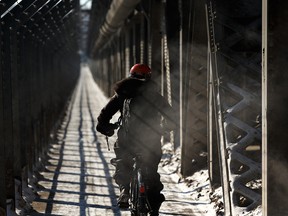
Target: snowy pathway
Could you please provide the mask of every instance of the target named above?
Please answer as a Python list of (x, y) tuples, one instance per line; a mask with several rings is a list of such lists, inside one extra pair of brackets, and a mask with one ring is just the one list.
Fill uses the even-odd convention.
[[(116, 204), (116, 199), (119, 194), (119, 191), (112, 178), (114, 168), (109, 162), (114, 155), (113, 150), (109, 151), (107, 147), (105, 137), (97, 132), (95, 130), (96, 119), (101, 109), (106, 104), (107, 99), (95, 83), (88, 67), (82, 67), (81, 76), (77, 87), (57, 135), (57, 140), (51, 144), (49, 152), (49, 161), (44, 172), (41, 172), (42, 178), (37, 182), (41, 187), (38, 192), (39, 196), (32, 204), (36, 212), (30, 215), (51, 215), (78, 216), (91, 215), (95, 216), (116, 215), (130, 215), (129, 211), (120, 211)], [(209, 188), (206, 180), (195, 187), (188, 187), (183, 183), (178, 184), (178, 174), (170, 174), (167, 166), (160, 166), (159, 170), (163, 182), (165, 186), (164, 193), (167, 200), (162, 206), (160, 211), (160, 215), (206, 215), (210, 216), (213, 211), (207, 195)], [(111, 147), (117, 137), (113, 136), (109, 140)], [(200, 194), (200, 190), (206, 190), (206, 193)]]

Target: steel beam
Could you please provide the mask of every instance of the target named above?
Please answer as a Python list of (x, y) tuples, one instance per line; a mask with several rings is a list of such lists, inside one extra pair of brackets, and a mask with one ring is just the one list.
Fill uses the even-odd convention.
[(38, 28), (37, 23), (41, 22), (41, 19), (49, 13), (55, 6), (61, 2), (62, 1), (56, 0), (52, 0), (48, 2), (46, 2), (34, 15), (30, 17), (28, 21), (25, 25), (24, 28), (28, 30), (30, 31), (28, 32), (32, 32), (33, 27), (34, 28)]
[(12, 5), (16, 3), (16, 0), (4, 0), (0, 2), (0, 12), (1, 18), (2, 16)]
[(128, 16), (133, 11), (135, 7), (140, 1), (140, 0), (115, 0), (111, 3), (109, 11), (107, 13), (105, 20), (103, 24), (99, 30), (98, 36), (93, 46), (92, 53), (94, 53), (106, 43), (111, 37), (120, 27), (122, 25), (123, 25), (124, 21)]
[(3, 51), (3, 46), (4, 44), (2, 43), (3, 37), (2, 39), (3, 31), (3, 25), (4, 24), (0, 23), (0, 42), (1, 40), (0, 49), (0, 63), (1, 61), (0, 68), (0, 84), (1, 82), (0, 89), (0, 136), (2, 140), (0, 143), (0, 148), (2, 149), (0, 152), (0, 189), (2, 196), (0, 196), (0, 213), (2, 207), (2, 211), (6, 210), (6, 182), (4, 173), (6, 172), (6, 153), (5, 142), (3, 142), (4, 133), (4, 129), (5, 125), (3, 119), (4, 121), (3, 110), (3, 98), (4, 90), (2, 85), (3, 79), (3, 72), (2, 74), (3, 67), (2, 63), (3, 63), (4, 52)]
[(37, 0), (33, 2), (25, 1), (26, 0), (22, 1), (16, 6), (8, 13), (2, 18), (2, 21), (5, 23), (9, 23), (9, 25), (17, 30), (22, 26), (25, 27), (25, 23), (32, 20), (33, 22), (33, 16), (37, 13), (39, 9), (45, 7), (48, 2), (46, 1), (48, 0)]
[(207, 87), (207, 35), (205, 25), (205, 5), (203, 1), (190, 1), (188, 2), (182, 2), (182, 19), (183, 25), (181, 29), (183, 32), (182, 40), (183, 51), (182, 64), (183, 62), (182, 77), (183, 86), (182, 88), (183, 94), (182, 101), (182, 110), (183, 114), (182, 118), (183, 126), (183, 138), (181, 143), (182, 147), (181, 159), (181, 175), (188, 176), (201, 169), (206, 166), (207, 157), (205, 153), (207, 150)]
[(160, 60), (158, 53), (160, 49), (161, 51), (161, 34), (160, 36), (159, 31), (161, 28), (161, 16), (163, 15), (163, 11), (162, 4), (161, 0), (156, 0), (151, 2), (151, 13), (150, 20), (153, 21), (150, 26), (151, 30), (151, 35), (149, 39), (150, 41), (151, 39), (151, 68), (153, 68), (154, 76), (156, 83), (161, 83), (161, 58)]
[(12, 33), (7, 24), (3, 28), (3, 37), (2, 41), (4, 45), (3, 46), (3, 53), (6, 53), (3, 57), (2, 78), (2, 91), (6, 93), (2, 95), (3, 105), (3, 122), (4, 126), (3, 131), (3, 137), (2, 139), (4, 144), (5, 154), (5, 160), (4, 165), (5, 163), (6, 191), (6, 198), (14, 200), (15, 196), (14, 185), (14, 172), (13, 167), (14, 163), (14, 153), (13, 130), (13, 113), (12, 94), (12, 90), (11, 55), (11, 49), (10, 45), (12, 42), (11, 37)]
[(287, 44), (288, 33), (286, 29), (288, 28), (288, 2), (277, 0), (263, 0), (263, 44), (262, 48), (263, 58), (262, 90), (263, 98), (263, 114), (262, 118), (263, 122), (263, 142), (262, 155), (263, 164), (262, 168), (263, 184), (263, 216), (269, 216), (288, 215), (288, 207), (287, 203), (288, 191), (287, 178), (288, 180), (288, 149), (287, 145), (288, 135), (287, 131), (288, 125), (288, 116), (287, 112), (288, 100), (288, 92), (287, 90), (288, 76), (286, 69), (288, 67), (287, 54)]

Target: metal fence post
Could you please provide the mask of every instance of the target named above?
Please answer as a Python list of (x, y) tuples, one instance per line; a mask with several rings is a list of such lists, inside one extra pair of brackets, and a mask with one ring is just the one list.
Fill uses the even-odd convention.
[(0, 214), (1, 214), (5, 215), (6, 207), (6, 179), (4, 173), (6, 173), (6, 166), (5, 161), (6, 163), (5, 156), (6, 158), (5, 144), (4, 139), (3, 141), (4, 135), (4, 125), (5, 127), (3, 120), (3, 98), (4, 90), (2, 85), (3, 75), (2, 70), (3, 72), (3, 59), (4, 55), (3, 48), (4, 43), (2, 42), (4, 33), (3, 30), (3, 25), (1, 21), (0, 26), (0, 84), (1, 82), (0, 89), (0, 135), (2, 142), (1, 140), (0, 146), (2, 150), (1, 152), (0, 150), (0, 174), (1, 172), (0, 179), (0, 190), (2, 194), (0, 197)]
[(14, 208), (15, 193), (14, 184), (14, 153), (13, 130), (13, 116), (12, 93), (12, 82), (11, 59), (11, 46), (10, 48), (12, 32), (9, 26), (9, 23), (5, 23), (3, 27), (4, 27), (3, 42), (4, 43), (3, 47), (3, 51), (5, 54), (3, 57), (2, 79), (3, 89), (3, 119), (4, 129), (3, 138), (5, 153), (5, 160), (4, 164), (6, 165), (5, 169), (6, 187), (6, 198), (11, 201), (11, 208)]

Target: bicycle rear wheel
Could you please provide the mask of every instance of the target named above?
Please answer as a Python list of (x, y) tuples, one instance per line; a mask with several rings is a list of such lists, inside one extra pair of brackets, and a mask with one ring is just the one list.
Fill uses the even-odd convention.
[(144, 195), (140, 192), (140, 188), (139, 181), (137, 181), (142, 179), (140, 178), (139, 177), (140, 173), (138, 171), (138, 175), (135, 175), (131, 182), (131, 194), (130, 192), (131, 198), (130, 200), (131, 202), (130, 208), (131, 212), (131, 216), (147, 216), (149, 211), (149, 207), (148, 207), (146, 195), (142, 196)]
[(135, 161), (133, 172), (133, 173), (130, 185), (130, 207), (131, 215), (134, 216), (147, 216), (150, 211), (151, 208), (149, 203), (147, 199), (146, 188), (146, 187), (143, 176), (144, 173), (141, 164), (141, 157), (137, 157), (133, 160)]
[(130, 206), (131, 216), (137, 216), (137, 202), (139, 190), (138, 187), (136, 176), (132, 176), (134, 177), (131, 179), (130, 191), (131, 189), (130, 194)]

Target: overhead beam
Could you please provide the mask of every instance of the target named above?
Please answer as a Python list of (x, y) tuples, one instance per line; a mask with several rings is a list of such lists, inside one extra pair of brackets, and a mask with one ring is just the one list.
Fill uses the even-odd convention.
[(1, 18), (3, 14), (9, 10), (12, 5), (16, 3), (16, 0), (4, 0), (0, 2), (0, 12)]
[(59, 26), (64, 23), (63, 22), (63, 18), (69, 14), (74, 10), (72, 5), (67, 6), (65, 3), (61, 3), (55, 7), (44, 16), (39, 22), (35, 23), (34, 24), (33, 28), (30, 28), (30, 30), (35, 36), (44, 35), (45, 40), (50, 38), (54, 36), (56, 33), (60, 31)]
[(113, 0), (108, 11), (104, 22), (99, 31), (97, 39), (95, 41), (92, 51), (92, 53), (95, 53), (95, 51), (104, 45), (111, 37), (123, 24), (126, 18), (129, 16), (136, 6), (141, 0)]

